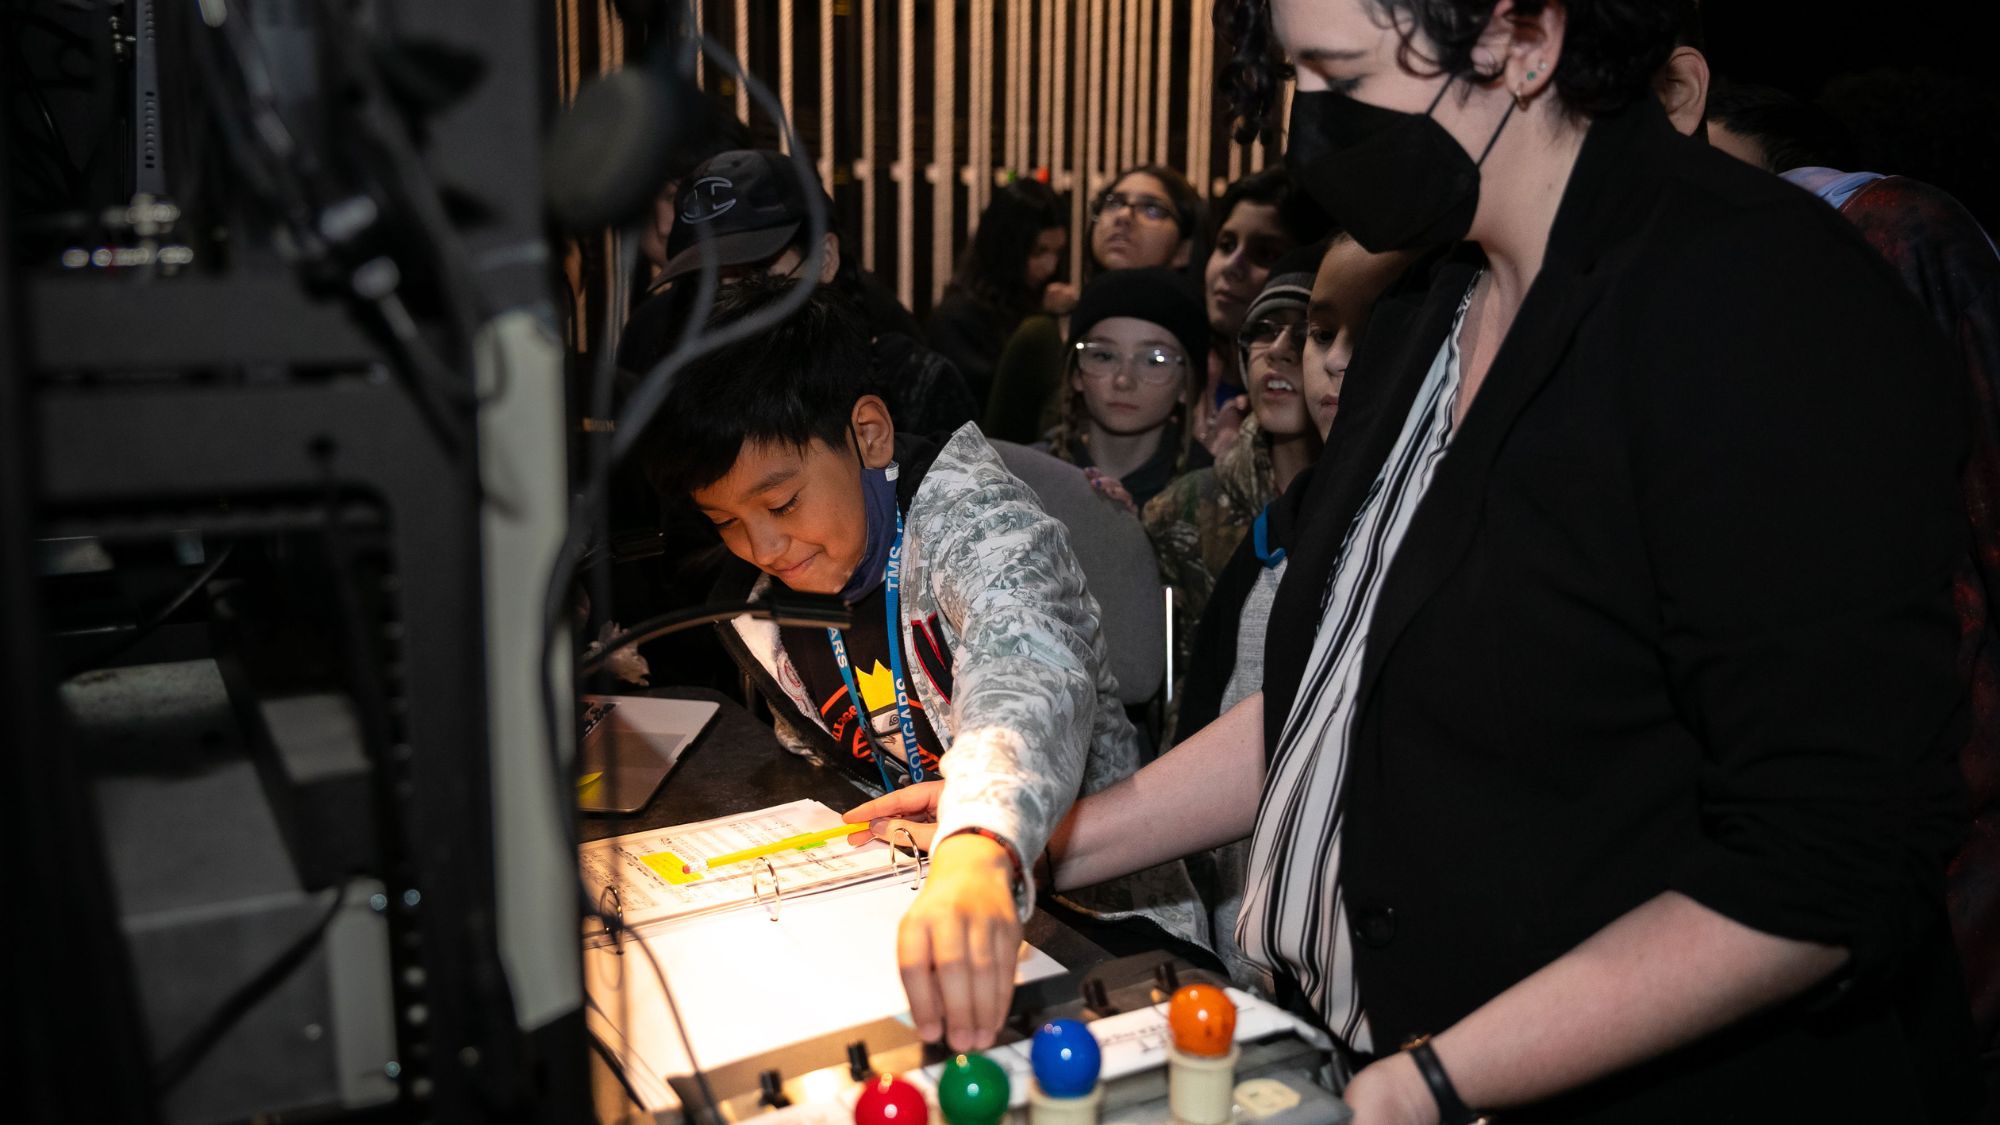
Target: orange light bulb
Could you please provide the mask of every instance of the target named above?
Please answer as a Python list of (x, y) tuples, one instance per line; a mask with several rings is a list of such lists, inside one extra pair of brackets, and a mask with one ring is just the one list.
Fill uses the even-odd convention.
[(1176, 991), (1169, 1004), (1168, 1024), (1176, 1048), (1186, 1055), (1212, 1058), (1227, 1055), (1233, 1047), (1236, 1013), (1235, 1005), (1222, 989), (1209, 984), (1190, 984)]

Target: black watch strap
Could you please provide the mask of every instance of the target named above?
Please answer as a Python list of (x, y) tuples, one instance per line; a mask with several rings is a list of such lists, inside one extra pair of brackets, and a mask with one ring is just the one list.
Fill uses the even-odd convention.
[(1440, 1111), (1440, 1125), (1482, 1125), (1487, 1119), (1475, 1113), (1463, 1102), (1430, 1044), (1429, 1037), (1425, 1036), (1413, 1041), (1407, 1049)]

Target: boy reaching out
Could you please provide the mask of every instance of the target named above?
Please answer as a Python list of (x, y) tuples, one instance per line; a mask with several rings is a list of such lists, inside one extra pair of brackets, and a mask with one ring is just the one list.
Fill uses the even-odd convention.
[[(1139, 739), (1118, 701), (1097, 613), (1064, 531), (971, 424), (937, 441), (896, 433), (888, 407), (870, 388), (867, 331), (840, 298), (815, 291), (802, 308), (764, 332), (687, 365), (641, 446), (648, 478), (664, 498), (685, 497), (710, 521), (733, 556), (714, 591), (717, 599), (746, 600), (779, 583), (796, 592), (840, 595), (852, 608), (852, 626), (842, 634), (741, 619), (723, 628), (725, 646), (768, 702), (787, 746), (845, 773), (868, 796), (943, 777), (932, 847), (930, 875), (899, 930), (899, 958), (919, 1034), (965, 1051), (987, 1045), (1011, 997), (1016, 950), (1036, 893), (1030, 865), (1074, 800), (1132, 774), (1140, 764)], [(1073, 904), (1105, 919), (1142, 915), (1180, 938), (1203, 943), (1207, 934), (1194, 890), (1177, 861), (1077, 893)], [(731, 285), (719, 296), (711, 327), (759, 314), (782, 298), (791, 281), (757, 278)], [(970, 1023), (945, 1027), (946, 1011), (973, 1013)]]

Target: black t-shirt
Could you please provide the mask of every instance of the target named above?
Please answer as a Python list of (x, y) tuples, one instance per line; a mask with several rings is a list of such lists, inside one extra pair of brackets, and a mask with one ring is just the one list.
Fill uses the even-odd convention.
[[(787, 626), (780, 631), (781, 642), (840, 751), (840, 765), (871, 785), (880, 786), (881, 778), (869, 739), (856, 721), (855, 708), (835, 660), (825, 628)], [(843, 642), (878, 743), (885, 749), (889, 776), (899, 785), (907, 774), (894, 749), (901, 747), (901, 728), (896, 705), (886, 617), (886, 583), (852, 606), (852, 625), (843, 635)], [(916, 642), (903, 653), (906, 693), (917, 734), (919, 759), (927, 779), (938, 778), (937, 762), (944, 748), (920, 701), (917, 684), (923, 682), (948, 701), (952, 692), (952, 655), (936, 616), (919, 620), (907, 614), (907, 588), (902, 603)], [(899, 433), (896, 440), (898, 504), (905, 510), (938, 449), (934, 443)]]

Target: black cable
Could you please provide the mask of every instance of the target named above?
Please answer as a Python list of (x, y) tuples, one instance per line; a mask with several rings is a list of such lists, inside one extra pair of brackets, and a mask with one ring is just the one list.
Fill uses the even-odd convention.
[(153, 1076), (154, 1090), (162, 1098), (190, 1074), (230, 1029), (288, 978), (318, 945), (344, 904), (347, 884), (343, 881), (335, 890), (330, 906), (312, 925), (275, 958), (220, 1005), (160, 1061)]
[[(698, 37), (703, 50), (745, 87), (746, 91), (781, 127), (789, 141), (789, 159), (806, 186), (808, 252), (802, 280), (770, 307), (735, 323), (710, 332), (704, 328), (719, 273), (710, 244), (704, 240), (701, 268), (696, 275), (697, 296), (682, 340), (653, 366), (616, 420), (608, 458), (593, 459), (585, 489), (573, 506), (565, 541), (553, 565), (545, 595), (542, 667), (555, 666), (555, 643), (569, 605), (577, 564), (608, 493), (611, 468), (628, 454), (669, 393), (679, 370), (692, 360), (721, 347), (762, 334), (801, 308), (817, 285), (830, 218), (812, 166), (801, 141), (775, 95), (718, 42), (704, 34)], [(568, 771), (562, 761), (554, 683), (546, 681), (542, 699), (549, 750), (556, 776), (566, 784)], [(684, 2), (679, 6), (686, 26), (693, 27)], [(609, 377), (605, 367), (599, 367), (599, 379)]]
[(605, 641), (598, 654), (578, 664), (577, 674), (580, 678), (595, 675), (601, 671), (614, 652), (629, 646), (646, 643), (661, 636), (686, 628), (702, 624), (717, 623), (748, 615), (749, 606), (737, 605), (721, 608), (704, 605), (658, 615)]
[(114, 641), (95, 652), (72, 663), (64, 672), (64, 678), (69, 679), (98, 668), (136, 645), (161, 627), (215, 576), (233, 553), (235, 543), (226, 545), (183, 587), (168, 601)]
[[(699, 1062), (693, 1041), (688, 1032), (664, 971), (650, 945), (635, 935), (629, 943), (637, 946), (648, 962), (665, 998), (678, 1037), (686, 1050), (693, 1079), (704, 1103), (701, 1114), (691, 1115), (690, 1125), (707, 1125), (720, 1120), (720, 1104), (713, 1091), (705, 1070)], [(623, 925), (622, 917), (607, 915), (588, 902), (586, 892), (586, 916), (594, 917), (603, 925), (610, 940), (615, 944), (622, 941), (633, 932)], [(635, 1105), (639, 1101), (634, 1094)]]
[[(428, 240), (430, 254), (460, 346), (470, 355), (486, 310), (469, 253), (446, 212), (441, 193), (429, 173), (370, 56), (368, 40), (336, 0), (323, 0), (315, 6), (336, 33), (335, 39), (348, 74), (364, 90), (363, 109), (354, 119), (376, 146), (394, 178), (400, 199)], [(476, 405), (473, 387), (449, 385), (443, 389), (466, 407)]]
[[(585, 488), (572, 505), (567, 533), (552, 565), (544, 602), (541, 697), (547, 746), (556, 783), (554, 793), (561, 806), (558, 822), (574, 833), (574, 812), (568, 800), (570, 764), (565, 762), (552, 667), (569, 668), (568, 661), (556, 661), (555, 650), (571, 600), (571, 589), (581, 557), (607, 503), (611, 470), (630, 451), (667, 396), (680, 369), (699, 356), (766, 331), (802, 307), (817, 284), (830, 222), (824, 195), (802, 143), (775, 95), (716, 40), (699, 34), (700, 48), (736, 79), (785, 133), (792, 163), (806, 190), (808, 252), (801, 273), (805, 278), (765, 311), (711, 332), (704, 327), (711, 310), (719, 272), (711, 245), (704, 240), (693, 313), (679, 342), (649, 370), (619, 416), (609, 441), (592, 441)], [(692, 1064), (695, 1052), (663, 974), (650, 949), (646, 950)], [(592, 402), (607, 401), (613, 356), (601, 355), (592, 387)], [(707, 1120), (714, 1120), (719, 1107), (701, 1066), (692, 1066)], [(676, 4), (680, 21), (692, 42), (697, 34), (686, 0)], [(695, 52), (689, 51), (680, 62), (684, 72), (691, 72)], [(589, 900), (578, 868), (579, 891)]]
[[(309, 264), (324, 261), (333, 254), (314, 219), (319, 210), (308, 185), (327, 180), (316, 152), (301, 143), (279, 104), (260, 45), (238, 17), (225, 15), (212, 26), (200, 18), (194, 28), (195, 54), (213, 91), (217, 118), (234, 162), (252, 181), (252, 189), (277, 211), (300, 257)], [(482, 304), (464, 247), (451, 227), (438, 192), (387, 99), (361, 33), (333, 3), (317, 4), (343, 75), (364, 93), (351, 101), (353, 131), (367, 141), (386, 168), (391, 197), (375, 200), (379, 211), (407, 214), (416, 221), (442, 290), (459, 354), (470, 364)], [(477, 477), (469, 455), (476, 398), (469, 379), (461, 379), (423, 336), (398, 294), (402, 271), (351, 271), (350, 289), (373, 307), (379, 326), (387, 332), (395, 367), (425, 422), (456, 467)], [(234, 62), (237, 82), (233, 91), (212, 52), (218, 40)], [(239, 123), (225, 108), (238, 90), (253, 120)]]
[(72, 194), (80, 197), (83, 193), (82, 171), (76, 165), (56, 123), (41, 82), (35, 75), (18, 35), (9, 36), (13, 50), (26, 81), (30, 99), (48, 135), (48, 140), (60, 162), (65, 181)]

